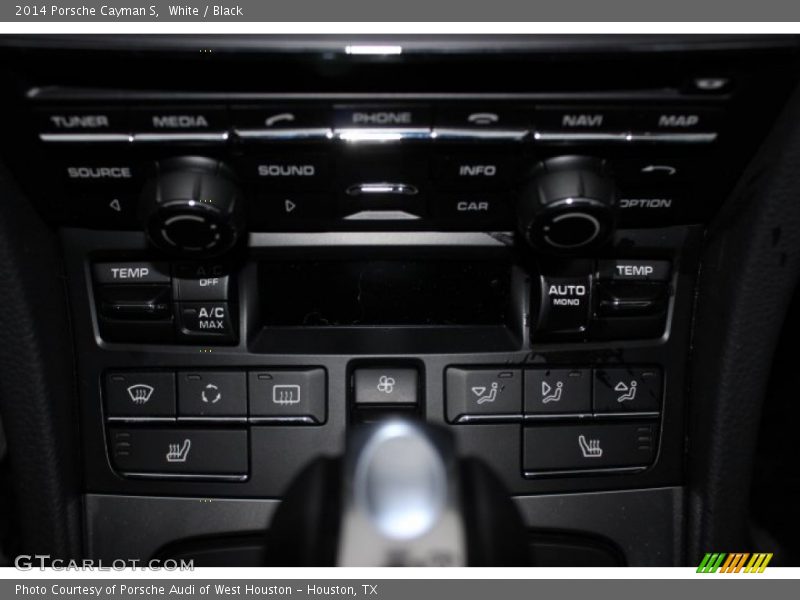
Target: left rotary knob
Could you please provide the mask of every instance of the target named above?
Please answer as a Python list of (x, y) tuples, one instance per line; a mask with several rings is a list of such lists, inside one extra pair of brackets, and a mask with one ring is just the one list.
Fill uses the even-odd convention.
[(206, 257), (221, 255), (232, 248), (244, 233), (244, 199), (233, 172), (220, 161), (205, 157), (176, 157), (157, 162), (157, 173), (145, 183), (140, 204), (141, 215), (145, 230), (151, 242), (156, 246), (171, 253), (187, 256)]

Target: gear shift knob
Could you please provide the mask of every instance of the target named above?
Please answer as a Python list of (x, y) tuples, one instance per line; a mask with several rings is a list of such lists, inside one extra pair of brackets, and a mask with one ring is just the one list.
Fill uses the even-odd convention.
[(446, 430), (415, 421), (392, 420), (360, 427), (349, 439), (345, 455), (339, 459), (320, 459), (305, 470), (290, 488), (276, 514), (269, 535), (270, 545), (282, 551), (270, 554), (277, 564), (291, 566), (519, 566), (528, 564), (524, 526), (517, 510), (503, 486), (488, 468), (476, 460), (457, 458), (452, 436)]

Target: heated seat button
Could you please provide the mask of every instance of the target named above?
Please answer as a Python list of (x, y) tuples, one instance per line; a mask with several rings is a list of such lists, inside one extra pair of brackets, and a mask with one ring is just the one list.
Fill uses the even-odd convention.
[(657, 446), (657, 433), (655, 424), (625, 423), (624, 424), (546, 425), (525, 427), (523, 431), (523, 471), (527, 474), (598, 469), (644, 467), (650, 465), (654, 459)]
[(158, 475), (202, 476), (245, 479), (248, 473), (248, 435), (245, 429), (187, 429), (118, 428), (114, 427), (109, 430), (110, 452), (115, 468), (124, 474), (135, 476)]
[(293, 422), (315, 424), (324, 423), (326, 419), (326, 375), (324, 370), (320, 368), (302, 370), (251, 371), (248, 376), (250, 419), (257, 422)]
[(181, 302), (177, 304), (180, 327), (179, 338), (184, 341), (191, 342), (227, 343), (234, 342), (236, 338), (229, 304), (224, 302)]
[(187, 372), (179, 372), (177, 376), (178, 392), (178, 417), (189, 417), (228, 418), (247, 419), (247, 391), (246, 376), (244, 372), (208, 371), (191, 371)]
[(591, 311), (591, 297), (592, 283), (591, 266), (582, 262), (574, 264), (568, 272), (540, 275), (538, 294), (534, 293), (534, 300), (538, 300), (538, 316), (536, 322), (536, 332), (539, 337), (547, 339), (581, 339), (585, 336)]
[(487, 420), (520, 419), (522, 410), (522, 375), (520, 370), (514, 369), (502, 370), (482, 369), (448, 368), (446, 372), (446, 392), (447, 418), (451, 423)]
[(594, 386), (594, 411), (598, 413), (631, 412), (655, 412), (660, 410), (662, 397), (662, 380), (660, 368), (609, 368), (609, 369), (595, 369)]
[(410, 368), (360, 368), (355, 370), (353, 375), (354, 395), (355, 403), (359, 405), (404, 404), (416, 404), (418, 400), (417, 396), (418, 388), (418, 373), (416, 369)]
[(175, 380), (173, 373), (159, 372), (113, 372), (106, 375), (104, 392), (107, 415), (111, 418), (174, 418), (176, 413)]
[(531, 369), (525, 371), (524, 399), (525, 415), (537, 415), (574, 413), (581, 414), (591, 413), (591, 369)]

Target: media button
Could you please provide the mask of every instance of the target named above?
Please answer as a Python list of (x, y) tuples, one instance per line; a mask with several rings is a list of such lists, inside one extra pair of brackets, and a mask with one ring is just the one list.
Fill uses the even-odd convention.
[(142, 133), (149, 134), (198, 133), (219, 132), (227, 130), (228, 126), (226, 112), (223, 107), (213, 106), (193, 106), (173, 106), (138, 108), (131, 111), (131, 124), (133, 129), (137, 134)]

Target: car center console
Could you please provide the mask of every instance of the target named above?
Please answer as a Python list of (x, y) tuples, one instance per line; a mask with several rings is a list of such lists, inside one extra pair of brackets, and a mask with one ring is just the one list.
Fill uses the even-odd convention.
[[(683, 499), (693, 307), (703, 234), (768, 130), (794, 82), (786, 67), (794, 55), (779, 45), (717, 47), (687, 40), (656, 53), (653, 42), (631, 42), (627, 50), (530, 47), (497, 54), (479, 46), (457, 50), (421, 46), (400, 55), (347, 55), (334, 41), (326, 51), (220, 46), (204, 54), (194, 47), (121, 49), (91, 54), (78, 48), (46, 65), (34, 49), (24, 58), (32, 67), (17, 83), (19, 118), (5, 144), (6, 158), (43, 219), (61, 230), (76, 355), (89, 544), (96, 554), (109, 553), (109, 515), (119, 508), (139, 527), (132, 501), (139, 496), (170, 514), (169, 498), (275, 500), (314, 457), (341, 455), (346, 433), (359, 424), (398, 415), (442, 425), (455, 437), (459, 454), (484, 460), (518, 500), (532, 528), (583, 532), (620, 546), (630, 564), (678, 563)], [(130, 68), (87, 85), (86, 76), (57, 70), (72, 59), (102, 70), (122, 59)], [(168, 531), (141, 552), (152, 552), (191, 534), (151, 516), (146, 527)], [(650, 553), (636, 537), (640, 525), (672, 537)], [(199, 532), (226, 533), (250, 529), (252, 522), (232, 519)], [(548, 496), (564, 504), (560, 514), (546, 503)], [(253, 80), (261, 66), (272, 76)]]

